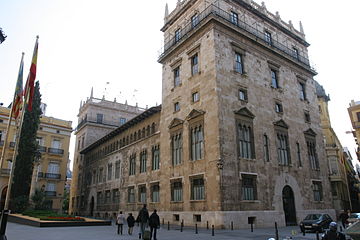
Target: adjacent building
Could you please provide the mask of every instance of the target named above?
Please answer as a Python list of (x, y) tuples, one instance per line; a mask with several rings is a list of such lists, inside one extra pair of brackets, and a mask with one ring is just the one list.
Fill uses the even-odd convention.
[(360, 141), (360, 101), (355, 102), (353, 99), (349, 105), (348, 111), (352, 126), (353, 130), (352, 132), (357, 146), (356, 151), (356, 153), (358, 161), (360, 161), (360, 145), (359, 147)]
[[(185, 0), (178, 2), (176, 7), (170, 14), (166, 7), (164, 25), (161, 29), (164, 33), (164, 49), (158, 60), (163, 65), (162, 84), (162, 105), (151, 108), (132, 118), (120, 127), (104, 131), (84, 144), (81, 135), (81, 120), (77, 132), (77, 152), (74, 165), (74, 178), (79, 178), (77, 185), (80, 194), (72, 197), (72, 211), (84, 215), (109, 217), (119, 210), (136, 211), (146, 202), (150, 209), (157, 209), (162, 219), (167, 222), (204, 226), (208, 223), (218, 228), (228, 228), (233, 221), (235, 227), (240, 228), (251, 222), (260, 227), (271, 227), (275, 221), (281, 226), (296, 224), (307, 214), (320, 211), (335, 216), (329, 179), (329, 165), (326, 155), (315, 83), (313, 77), (316, 73), (309, 63), (307, 49), (308, 45), (302, 27), (297, 31), (291, 22), (285, 23), (279, 15), (270, 13), (264, 4), (260, 5), (250, 0), (225, 0), (221, 1)], [(81, 108), (78, 119), (83, 119), (85, 111)]]
[[(67, 162), (69, 158), (69, 150), (70, 138), (72, 130), (72, 122), (42, 115), (40, 118), (40, 123), (37, 135), (37, 139), (39, 146), (39, 152), (41, 153), (41, 157), (35, 162), (30, 192), (31, 196), (36, 189), (44, 191), (47, 199), (51, 200), (49, 207), (57, 211), (62, 211), (62, 206), (66, 176)], [(8, 147), (0, 173), (0, 185), (1, 195), (0, 199), (1, 207), (3, 209), (5, 201), (9, 175), (11, 170), (15, 144), (15, 132), (16, 128), (13, 120), (10, 129), (9, 142), (6, 146)], [(0, 152), (4, 146), (4, 141), (9, 118), (10, 108), (0, 107)], [(42, 105), (43, 114), (45, 112), (45, 105)]]

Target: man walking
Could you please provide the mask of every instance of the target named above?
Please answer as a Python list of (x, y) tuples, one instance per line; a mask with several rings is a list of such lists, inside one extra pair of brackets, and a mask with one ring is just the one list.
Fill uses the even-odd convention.
[(135, 226), (135, 220), (132, 214), (133, 213), (129, 213), (129, 216), (127, 218), (128, 230), (128, 234), (131, 235), (132, 235), (134, 224)]
[(122, 212), (121, 210), (117, 216), (117, 224), (118, 228), (117, 233), (122, 235), (123, 231), (123, 225), (125, 221), (125, 217), (123, 213)]
[(158, 215), (157, 216), (157, 211), (155, 208), (149, 219), (149, 223), (151, 234), (151, 239), (153, 236), (153, 240), (157, 240), (156, 234), (158, 226), (159, 228), (160, 226), (160, 219)]
[(144, 237), (144, 233), (146, 226), (147, 228), (149, 218), (149, 214), (147, 208), (146, 209), (147, 205), (145, 204), (144, 204), (142, 209), (140, 210), (137, 218), (138, 223), (139, 221), (140, 227), (139, 239), (141, 239), (141, 237)]

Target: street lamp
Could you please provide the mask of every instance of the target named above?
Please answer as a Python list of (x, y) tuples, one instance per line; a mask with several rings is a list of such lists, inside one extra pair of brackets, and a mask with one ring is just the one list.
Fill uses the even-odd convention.
[(3, 33), (2, 28), (0, 28), (0, 45), (4, 40), (5, 42), (5, 40), (7, 36)]

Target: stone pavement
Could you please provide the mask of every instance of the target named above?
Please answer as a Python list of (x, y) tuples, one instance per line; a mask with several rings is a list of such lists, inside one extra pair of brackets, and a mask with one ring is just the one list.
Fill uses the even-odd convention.
[[(6, 234), (8, 240), (137, 240), (138, 238), (139, 227), (135, 226), (133, 235), (129, 236), (127, 233), (127, 226), (124, 230), (124, 235), (117, 235), (117, 225), (107, 226), (73, 227), (61, 227), (41, 228), (13, 223), (8, 223), (7, 227)], [(249, 230), (251, 229), (233, 230), (215, 230), (215, 235), (212, 237), (211, 230), (203, 229), (199, 229), (199, 233), (195, 235), (195, 229), (187, 227), (180, 233), (180, 226), (170, 226), (171, 230), (167, 230), (167, 225), (163, 225), (158, 231), (158, 240), (242, 240), (254, 239), (259, 240), (267, 240), (271, 237), (275, 237), (275, 229), (273, 228), (254, 229), (254, 233)], [(291, 236), (295, 240), (310, 239), (315, 240), (317, 236), (313, 233), (306, 233), (306, 236), (302, 236), (297, 225), (293, 227), (285, 227), (279, 228), (279, 235), (281, 240)]]

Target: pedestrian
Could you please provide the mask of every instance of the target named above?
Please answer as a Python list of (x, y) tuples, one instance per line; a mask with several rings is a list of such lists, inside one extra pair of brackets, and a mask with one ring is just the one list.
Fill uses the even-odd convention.
[(149, 219), (149, 223), (151, 234), (151, 239), (153, 236), (153, 240), (157, 240), (156, 234), (157, 232), (157, 228), (161, 227), (160, 226), (160, 219), (157, 213), (157, 211), (155, 208)]
[(117, 233), (122, 235), (123, 233), (123, 225), (125, 221), (125, 217), (123, 213), (122, 212), (121, 210), (117, 216), (117, 220), (116, 223), (118, 227)]
[(346, 228), (347, 220), (349, 217), (349, 216), (348, 212), (344, 210), (339, 216), (339, 218), (341, 222), (344, 229)]
[(335, 222), (331, 222), (329, 226), (330, 229), (323, 235), (322, 240), (346, 240), (345, 235), (342, 233), (337, 231), (337, 223)]
[(139, 239), (141, 239), (141, 237), (144, 237), (145, 228), (148, 226), (149, 214), (147, 209), (147, 205), (145, 204), (144, 204), (142, 209), (140, 210), (137, 218), (137, 222), (140, 224), (140, 228)]
[(131, 235), (132, 235), (134, 224), (135, 226), (135, 219), (132, 214), (133, 213), (129, 213), (129, 216), (127, 218), (128, 230), (128, 234)]

